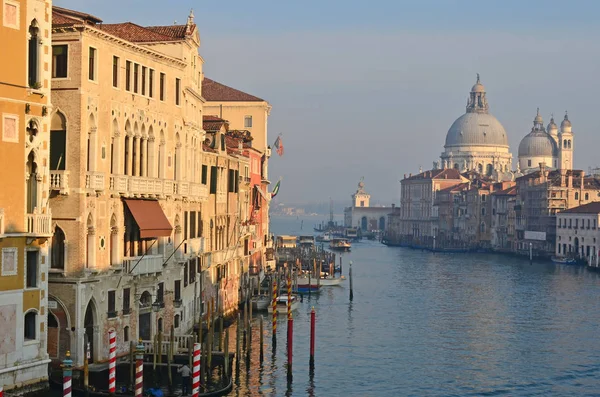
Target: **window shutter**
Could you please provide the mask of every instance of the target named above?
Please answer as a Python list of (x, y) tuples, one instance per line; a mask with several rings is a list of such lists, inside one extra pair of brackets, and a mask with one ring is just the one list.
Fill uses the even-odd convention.
[(217, 190), (217, 167), (215, 166), (211, 166), (210, 185), (210, 194), (216, 194)]

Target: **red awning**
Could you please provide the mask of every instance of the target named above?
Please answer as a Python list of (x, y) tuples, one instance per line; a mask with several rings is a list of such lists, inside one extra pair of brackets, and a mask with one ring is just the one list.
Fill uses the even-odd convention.
[(171, 235), (173, 229), (162, 209), (158, 201), (154, 200), (126, 199), (124, 201), (132, 214), (140, 230), (140, 238), (147, 238), (166, 237)]

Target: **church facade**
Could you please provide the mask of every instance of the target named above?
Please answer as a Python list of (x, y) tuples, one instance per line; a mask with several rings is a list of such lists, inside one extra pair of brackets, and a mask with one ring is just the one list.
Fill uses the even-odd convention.
[(365, 183), (361, 180), (358, 184), (358, 189), (352, 196), (352, 206), (344, 208), (344, 226), (348, 228), (355, 228), (364, 232), (370, 232), (383, 231), (386, 229), (387, 217), (389, 213), (393, 211), (393, 207), (370, 207), (370, 196), (364, 189)]

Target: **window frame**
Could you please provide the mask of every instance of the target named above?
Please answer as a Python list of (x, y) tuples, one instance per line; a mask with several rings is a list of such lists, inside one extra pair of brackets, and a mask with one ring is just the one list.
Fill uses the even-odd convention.
[(165, 83), (166, 79), (166, 74), (160, 71), (159, 76), (159, 100), (163, 102), (166, 100), (166, 87)]
[[(98, 55), (99, 53), (97, 48), (93, 46), (88, 46), (88, 81), (96, 83), (98, 82), (98, 60), (99, 56)], [(90, 60), (92, 53), (92, 49), (93, 51), (93, 63), (94, 64), (90, 65)], [(92, 74), (92, 76), (89, 75)]]
[(146, 91), (147, 85), (146, 80), (148, 68), (145, 66), (141, 65), (141, 73), (140, 77), (141, 81), (141, 88), (140, 92), (142, 96), (146, 96)]
[[(3, 22), (3, 26), (9, 28), (17, 30), (20, 30), (20, 23), (21, 11), (20, 2), (12, 0), (3, 0), (2, 5)], [(16, 6), (17, 11), (17, 15), (16, 22), (15, 24), (8, 23), (6, 19), (6, 13), (4, 12), (6, 3), (11, 5)]]
[(155, 70), (151, 68), (149, 68), (148, 77), (148, 94), (149, 98), (154, 98), (154, 82)]
[(140, 64), (138, 63), (134, 63), (133, 66), (133, 93), (138, 94), (139, 94), (139, 70)]
[(252, 128), (253, 126), (253, 119), (252, 115), (245, 115), (244, 118), (244, 128)]
[[(25, 248), (25, 252), (23, 260), (24, 268), (24, 290), (34, 290), (41, 289), (41, 253), (39, 249)], [(36, 267), (35, 278), (35, 286), (28, 286), (28, 278), (29, 273), (28, 264), (28, 252), (33, 252), (37, 253)]]
[[(19, 137), (21, 128), (20, 125), (20, 120), (19, 115), (15, 114), (6, 113), (2, 113), (2, 142), (13, 143), (19, 143)], [(16, 138), (8, 138), (6, 135), (6, 120), (9, 119), (16, 121)]]
[(132, 92), (131, 82), (132, 74), (132, 68), (133, 62), (130, 60), (126, 60), (125, 71), (125, 91), (130, 92)]
[[(2, 256), (0, 259), (2, 260), (1, 266), (0, 269), (0, 276), (14, 276), (18, 275), (19, 262), (18, 255), (18, 251), (19, 251), (17, 247), (4, 247), (1, 252)], [(5, 262), (4, 257), (4, 252), (8, 253), (9, 252), (14, 253), (15, 257), (15, 262), (14, 270), (12, 271), (6, 271), (4, 267)]]
[[(36, 309), (29, 309), (24, 313), (23, 318), (23, 344), (25, 345), (34, 344), (39, 342), (39, 336), (41, 333), (39, 329), (40, 325), (39, 314)], [(27, 315), (34, 315), (34, 323), (33, 328), (34, 338), (28, 338), (27, 336)]]
[[(56, 43), (52, 43), (52, 61), (50, 73), (52, 80), (66, 80), (70, 78), (69, 73), (69, 67), (70, 61), (69, 63), (70, 43), (64, 43), (58, 42)], [(54, 47), (66, 47), (66, 52), (65, 57), (66, 61), (65, 72), (65, 76), (55, 76), (55, 65), (54, 52), (53, 54)]]
[[(119, 56), (113, 55), (112, 74), (113, 72), (112, 80), (112, 84), (113, 88), (118, 89), (120, 88), (120, 80), (121, 82), (120, 73), (120, 62), (121, 60)], [(115, 63), (116, 60), (116, 65)]]
[(177, 106), (181, 106), (181, 79), (179, 78), (175, 78), (175, 105)]
[[(117, 305), (116, 300), (117, 302), (116, 291), (117, 290), (111, 289), (107, 291), (107, 315), (108, 319), (113, 319), (118, 317), (118, 313), (116, 309)], [(111, 296), (112, 298), (112, 309), (111, 306)]]

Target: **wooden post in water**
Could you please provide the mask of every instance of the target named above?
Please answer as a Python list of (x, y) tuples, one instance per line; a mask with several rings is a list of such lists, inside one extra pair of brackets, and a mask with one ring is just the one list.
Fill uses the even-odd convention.
[(239, 365), (240, 347), (240, 330), (241, 324), (240, 319), (241, 317), (239, 313), (237, 315), (236, 338), (236, 354), (235, 352), (236, 361), (237, 365)]
[(193, 337), (189, 340), (188, 349), (188, 364), (189, 368), (193, 368), (193, 353), (194, 343), (195, 341)]
[(207, 347), (208, 345), (207, 358), (207, 366), (209, 375), (212, 371), (212, 358), (213, 338), (213, 330), (212, 328), (208, 334), (208, 340)]
[(229, 360), (229, 329), (228, 327), (225, 331), (224, 342), (224, 370), (226, 378), (229, 378), (230, 367)]
[(130, 388), (131, 390), (135, 390), (135, 359), (136, 345), (134, 341), (130, 341), (129, 362), (130, 360)]
[(171, 325), (170, 334), (169, 349), (167, 353), (167, 364), (168, 380), (169, 390), (172, 394), (173, 386), (173, 382), (171, 365), (173, 360), (174, 340), (175, 340), (174, 335), (174, 327), (175, 326)]
[(84, 363), (83, 374), (84, 378), (83, 382), (84, 384), (84, 389), (86, 397), (89, 395), (89, 354), (90, 354), (88, 346), (89, 342), (88, 341), (88, 337), (87, 333), (84, 333)]
[(260, 363), (262, 363), (264, 359), (263, 344), (263, 317), (262, 315), (260, 316), (259, 325), (260, 336), (259, 341), (260, 352), (259, 355)]
[(153, 371), (155, 374), (156, 370), (157, 360), (158, 342), (158, 336), (159, 335), (155, 334), (153, 344), (154, 344), (153, 353)]
[(310, 350), (309, 367), (314, 369), (315, 342), (315, 332), (316, 318), (315, 311), (314, 307), (312, 307), (311, 312), (311, 319), (310, 340)]
[(287, 340), (288, 338), (287, 349), (288, 360), (287, 365), (287, 379), (290, 383), (292, 379), (292, 375), (293, 341), (293, 320), (291, 312), (288, 318), (288, 321)]
[(162, 364), (162, 360), (163, 348), (162, 350), (163, 344), (163, 335), (162, 330), (161, 328), (158, 332), (158, 363), (161, 364)]
[(339, 258), (340, 266), (340, 274), (342, 274), (342, 258), (341, 254)]
[(244, 319), (243, 326), (243, 345), (246, 346), (247, 331), (248, 317), (248, 303), (246, 300), (244, 303), (244, 316), (243, 321)]
[(353, 299), (353, 290), (352, 271), (352, 261), (350, 261), (349, 264), (350, 265), (349, 272), (349, 279), (350, 287), (349, 298), (351, 302)]
[(276, 344), (276, 340), (277, 318), (277, 282), (275, 279), (273, 282), (273, 289), (272, 310), (272, 340), (273, 348), (275, 348)]
[(223, 351), (222, 334), (223, 336), (223, 317), (222, 314), (219, 318), (219, 334), (218, 347), (218, 351)]

